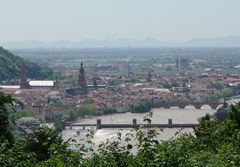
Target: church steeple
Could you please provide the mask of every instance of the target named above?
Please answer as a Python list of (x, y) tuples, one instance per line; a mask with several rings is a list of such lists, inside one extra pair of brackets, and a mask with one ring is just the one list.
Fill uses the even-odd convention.
[(79, 68), (79, 73), (84, 75), (84, 71), (83, 64), (81, 61), (80, 70)]
[(85, 77), (85, 73), (84, 70), (82, 61), (80, 66), (79, 73), (78, 84), (82, 89), (83, 87), (84, 93), (87, 93), (87, 89)]
[(22, 89), (26, 89), (30, 88), (30, 86), (28, 82), (27, 81), (27, 71), (25, 63), (23, 63), (21, 67), (21, 71), (20, 82), (20, 86)]
[(151, 72), (149, 72), (147, 80), (148, 82), (152, 82), (152, 77)]

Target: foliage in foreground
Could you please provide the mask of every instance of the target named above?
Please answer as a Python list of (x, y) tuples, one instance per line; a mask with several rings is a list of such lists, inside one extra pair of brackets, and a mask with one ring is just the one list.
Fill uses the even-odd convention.
[[(155, 129), (134, 129), (132, 132), (125, 135), (118, 133), (117, 138), (113, 141), (108, 141), (98, 146), (97, 151), (91, 141), (94, 134), (92, 130), (88, 133), (88, 147), (76, 144), (74, 150), (69, 149), (71, 143), (75, 143), (75, 141), (62, 142), (58, 132), (52, 129), (41, 128), (37, 130), (25, 140), (16, 142), (11, 148), (7, 140), (1, 141), (0, 148), (0, 166), (5, 166), (9, 167), (14, 166), (50, 166), (52, 167), (57, 166), (61, 167), (65, 166), (72, 167), (80, 166), (105, 167), (122, 167), (129, 166), (133, 167), (140, 166), (185, 166), (240, 166), (240, 104), (230, 106), (230, 117), (221, 123), (219, 123), (212, 117), (207, 115), (201, 119), (198, 126), (194, 128), (194, 134), (182, 134), (178, 138), (166, 141), (159, 141), (156, 137), (160, 133)], [(151, 118), (145, 116), (145, 122), (151, 124)], [(137, 147), (138, 151), (132, 154)]]
[(6, 107), (6, 105), (4, 104), (12, 103), (12, 97), (1, 92), (0, 93), (0, 143), (5, 140), (8, 140), (9, 145), (13, 145), (14, 141), (13, 136), (10, 130), (8, 117), (8, 113)]

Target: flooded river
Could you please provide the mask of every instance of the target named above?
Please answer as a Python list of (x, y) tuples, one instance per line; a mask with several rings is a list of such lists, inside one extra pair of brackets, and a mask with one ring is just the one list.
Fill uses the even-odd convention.
[[(184, 109), (174, 108), (166, 109), (160, 108), (156, 109), (152, 109), (151, 112), (153, 113), (152, 118), (152, 124), (167, 124), (170, 117), (173, 121), (173, 123), (197, 123), (199, 118), (207, 114), (207, 113), (212, 114), (216, 111), (212, 109), (208, 106), (204, 106), (200, 109), (196, 109), (192, 106), (188, 106)], [(92, 117), (94, 118), (87, 118), (79, 121), (79, 122), (88, 124), (90, 123), (95, 124), (97, 119), (102, 119), (102, 124), (107, 123), (112, 123), (116, 124), (117, 123), (122, 124), (120, 123), (131, 124), (133, 119), (137, 119), (137, 123), (143, 123), (143, 119), (148, 113), (120, 113), (118, 114), (111, 115)], [(97, 145), (109, 139), (115, 140), (114, 139), (119, 131), (124, 135), (129, 132), (131, 132), (131, 129), (125, 129), (121, 130), (117, 129), (100, 129), (98, 130), (94, 129), (94, 135), (93, 142)], [(75, 140), (80, 142), (81, 139), (86, 139), (87, 130), (83, 130), (82, 127), (75, 127), (71, 128), (67, 127), (62, 133), (62, 136), (64, 140), (71, 138), (75, 139)], [(176, 137), (175, 133), (181, 129), (175, 128), (165, 128), (157, 138), (161, 140), (166, 140)], [(181, 130), (183, 133), (186, 132), (192, 133), (193, 129), (187, 128), (189, 129), (183, 129)], [(91, 127), (87, 127), (87, 129)]]

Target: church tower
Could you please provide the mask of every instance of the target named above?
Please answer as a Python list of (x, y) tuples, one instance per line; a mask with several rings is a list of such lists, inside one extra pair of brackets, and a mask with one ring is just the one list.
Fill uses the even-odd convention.
[(21, 67), (21, 72), (20, 81), (20, 85), (21, 89), (29, 89), (30, 87), (29, 83), (27, 81), (27, 72), (25, 63), (23, 63)]
[(93, 86), (96, 91), (98, 89), (97, 80), (95, 77), (93, 81)]
[(81, 65), (79, 71), (78, 85), (84, 90), (84, 93), (87, 93), (87, 89), (85, 77), (85, 72), (84, 71), (83, 64), (81, 61)]
[(147, 80), (148, 82), (152, 82), (152, 77), (151, 72), (149, 72)]

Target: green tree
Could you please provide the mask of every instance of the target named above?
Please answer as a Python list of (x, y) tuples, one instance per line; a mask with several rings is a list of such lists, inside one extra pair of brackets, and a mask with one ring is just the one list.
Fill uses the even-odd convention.
[(16, 120), (17, 119), (18, 119), (22, 117), (33, 117), (34, 115), (34, 114), (31, 110), (27, 109), (23, 109), (19, 111), (18, 111), (13, 114)]
[(0, 143), (2, 143), (6, 138), (11, 146), (14, 144), (14, 138), (9, 128), (9, 123), (7, 110), (5, 106), (7, 104), (12, 103), (13, 100), (11, 96), (9, 95), (3, 94), (5, 93), (0, 92)]
[(151, 108), (150, 102), (146, 101), (147, 100), (144, 100), (136, 102), (133, 106), (133, 112), (141, 112), (141, 113), (145, 112), (149, 112)]
[(61, 132), (63, 129), (63, 125), (62, 116), (63, 115), (59, 114), (55, 116), (54, 121), (54, 125), (57, 131)]
[(233, 105), (230, 106), (231, 111), (230, 114), (230, 119), (237, 123), (240, 128), (240, 103), (237, 104)]
[(224, 87), (224, 84), (220, 82), (214, 82), (213, 84), (212, 82), (212, 87), (216, 88), (218, 90), (222, 91)]
[(43, 161), (49, 159), (51, 154), (50, 154), (49, 150), (51, 146), (51, 145), (55, 144), (56, 145), (61, 145), (62, 141), (61, 139), (58, 131), (50, 128), (39, 128), (33, 132), (27, 140), (26, 143), (26, 151), (31, 153), (31, 152), (35, 154), (38, 161)]
[(75, 121), (77, 119), (78, 115), (77, 111), (73, 110), (70, 110), (69, 113), (68, 117), (68, 121)]
[(98, 114), (96, 105), (92, 103), (88, 103), (90, 104), (84, 104), (80, 105), (80, 107), (78, 109), (79, 116), (93, 116)]
[(118, 111), (114, 108), (107, 108), (104, 110), (104, 114), (112, 114), (117, 112)]

